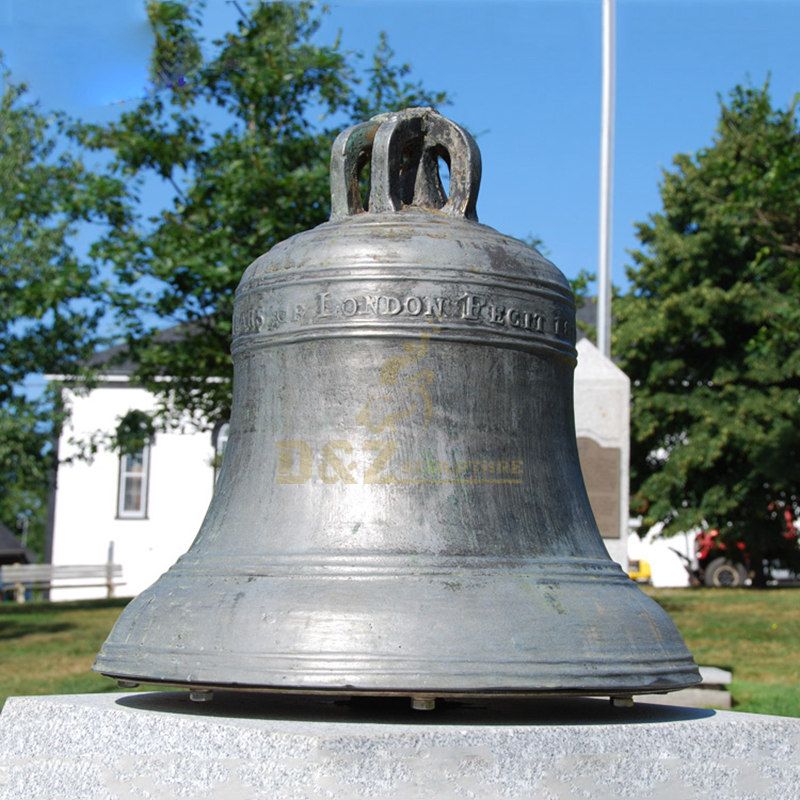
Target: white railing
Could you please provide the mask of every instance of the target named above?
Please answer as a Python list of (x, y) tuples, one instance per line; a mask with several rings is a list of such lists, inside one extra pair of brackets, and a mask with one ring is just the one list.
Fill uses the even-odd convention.
[[(42, 589), (65, 588), (105, 587), (109, 598), (114, 596), (115, 588), (124, 584), (120, 579), (122, 575), (122, 565), (110, 563), (95, 565), (16, 564), (0, 566), (0, 590), (13, 588), (16, 602), (24, 602), (26, 590), (36, 588)], [(69, 581), (69, 583), (56, 587), (56, 582)], [(78, 584), (73, 581), (83, 581)]]

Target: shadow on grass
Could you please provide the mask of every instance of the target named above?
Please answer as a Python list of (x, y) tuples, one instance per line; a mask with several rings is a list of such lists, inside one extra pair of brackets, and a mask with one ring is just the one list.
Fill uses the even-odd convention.
[(7, 641), (21, 638), (30, 635), (58, 633), (71, 630), (77, 627), (75, 624), (66, 622), (48, 622), (31, 620), (31, 621), (4, 620), (0, 624), (0, 641)]
[(0, 616), (4, 615), (15, 616), (51, 614), (74, 611), (109, 608), (124, 608), (133, 598), (112, 598), (108, 599), (70, 601), (61, 602), (35, 601), (20, 604), (9, 602), (0, 603)]

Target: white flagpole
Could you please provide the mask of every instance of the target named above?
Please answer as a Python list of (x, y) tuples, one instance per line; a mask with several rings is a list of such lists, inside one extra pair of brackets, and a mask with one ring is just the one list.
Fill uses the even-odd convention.
[(597, 338), (598, 348), (605, 356), (610, 357), (611, 345), (611, 233), (612, 207), (614, 120), (615, 82), (615, 0), (602, 0), (602, 88), (599, 213), (598, 261)]

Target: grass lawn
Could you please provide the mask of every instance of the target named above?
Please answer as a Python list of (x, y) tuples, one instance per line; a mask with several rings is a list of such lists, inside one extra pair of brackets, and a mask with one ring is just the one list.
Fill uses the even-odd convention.
[(730, 688), (735, 710), (778, 715), (800, 717), (800, 588), (776, 588), (764, 590), (740, 589), (648, 589), (647, 593), (659, 602), (672, 617), (698, 663), (733, 669), (733, 682)]
[[(699, 663), (733, 669), (734, 682), (731, 688), (736, 710), (800, 717), (800, 588), (763, 590), (647, 590), (672, 616)], [(19, 606), (9, 603), (0, 603), (0, 707), (9, 695), (119, 691), (113, 681), (92, 673), (90, 667), (96, 653), (126, 602), (126, 600), (53, 604), (35, 603)]]
[(91, 665), (98, 650), (128, 599), (60, 603), (30, 603), (21, 605), (5, 602), (0, 604), (0, 707), (8, 696), (34, 694), (60, 694), (111, 691), (118, 691), (115, 682), (90, 671)]

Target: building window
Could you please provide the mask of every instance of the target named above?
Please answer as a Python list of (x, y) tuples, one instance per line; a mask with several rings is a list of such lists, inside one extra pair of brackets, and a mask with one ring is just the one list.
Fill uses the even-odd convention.
[(118, 517), (129, 519), (142, 519), (147, 517), (147, 506), (150, 445), (145, 445), (142, 449), (120, 456), (119, 484), (118, 493)]
[(229, 422), (224, 422), (217, 425), (212, 434), (212, 445), (214, 449), (213, 467), (214, 469), (214, 484), (216, 485), (221, 469), (229, 434)]

